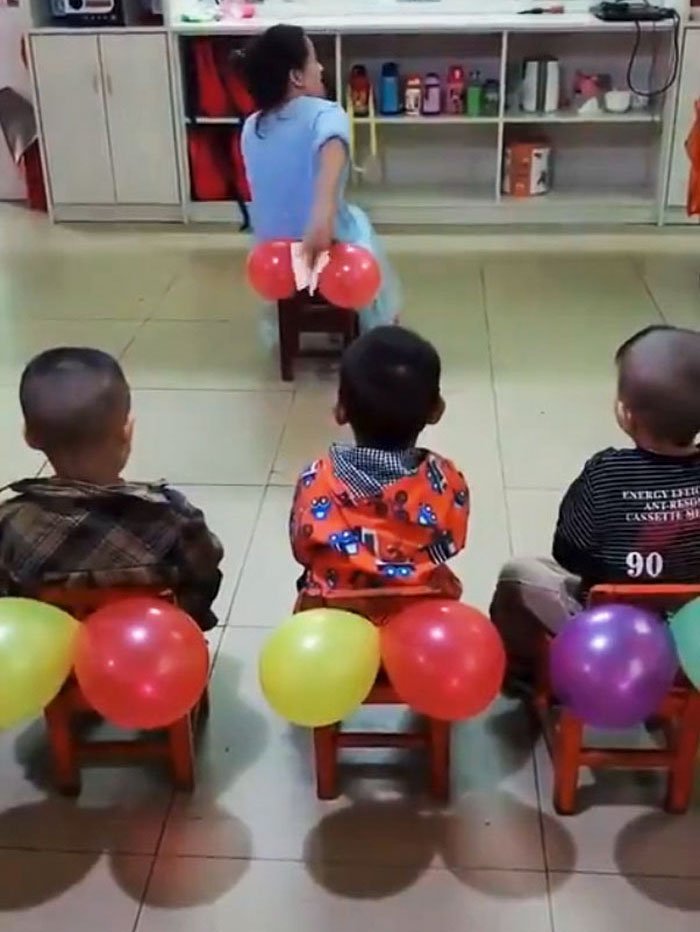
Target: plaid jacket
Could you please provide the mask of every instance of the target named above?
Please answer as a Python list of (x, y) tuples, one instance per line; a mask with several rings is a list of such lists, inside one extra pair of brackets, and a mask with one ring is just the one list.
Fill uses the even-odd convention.
[(106, 488), (57, 478), (22, 480), (3, 489), (17, 494), (0, 504), (0, 590), (3, 594), (32, 595), (42, 586), (95, 587), (163, 586), (172, 589), (183, 609), (206, 631), (217, 623), (210, 606), (217, 595), (221, 580), (219, 565), (223, 555), (221, 543), (208, 529), (202, 512), (187, 501), (184, 495), (164, 484), (120, 483)]

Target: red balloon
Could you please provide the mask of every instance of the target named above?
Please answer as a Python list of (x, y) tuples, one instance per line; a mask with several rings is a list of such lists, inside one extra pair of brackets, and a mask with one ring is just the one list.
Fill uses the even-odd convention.
[(192, 619), (176, 606), (162, 600), (139, 597), (118, 601), (105, 606), (91, 615), (81, 627), (78, 639), (75, 672), (84, 697), (105, 719), (121, 727), (132, 729), (153, 729), (167, 726), (188, 713), (201, 697), (207, 681), (208, 671), (208, 649), (203, 634)]
[(247, 274), (250, 285), (261, 297), (268, 301), (276, 301), (291, 297), (295, 292), (295, 281), (292, 268), (290, 241), (276, 240), (257, 244), (248, 255), (247, 264)]
[(358, 310), (372, 303), (378, 293), (381, 283), (381, 271), (376, 259), (368, 250), (352, 244), (338, 243), (330, 248), (330, 260), (320, 275), (318, 285), (320, 293), (331, 304), (337, 307)]
[(476, 609), (456, 601), (424, 599), (398, 613), (381, 630), (382, 661), (389, 678), (400, 698), (416, 711), (431, 717), (450, 721), (471, 717), (483, 711), (499, 694), (505, 671), (505, 653), (501, 638), (489, 619)]

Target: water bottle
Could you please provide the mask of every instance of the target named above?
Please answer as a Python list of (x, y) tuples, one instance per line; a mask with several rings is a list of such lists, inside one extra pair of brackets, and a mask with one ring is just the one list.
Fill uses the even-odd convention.
[(382, 65), (379, 89), (379, 109), (381, 114), (386, 115), (396, 115), (400, 113), (401, 109), (400, 80), (398, 67), (396, 63), (389, 62)]

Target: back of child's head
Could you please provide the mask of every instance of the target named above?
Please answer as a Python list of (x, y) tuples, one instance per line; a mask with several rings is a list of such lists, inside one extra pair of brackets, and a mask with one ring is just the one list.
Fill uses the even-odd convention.
[(382, 326), (365, 333), (346, 350), (341, 363), (339, 401), (342, 419), (350, 424), (358, 445), (386, 450), (402, 450), (412, 447), (425, 426), (439, 419), (443, 405), (440, 393), (441, 365), (439, 355), (430, 343), (413, 332), (397, 326)]
[(310, 55), (310, 47), (303, 28), (293, 25), (279, 24), (270, 28), (252, 40), (244, 54), (244, 69), (250, 91), (258, 108), (264, 113), (282, 105), (287, 97), (291, 72), (303, 70)]
[(676, 446), (687, 446), (693, 443), (700, 432), (700, 332), (666, 325), (654, 325), (641, 330), (622, 344), (615, 357), (618, 368), (618, 398), (638, 427), (654, 442)]
[(30, 361), (23, 372), (20, 383), (20, 402), (25, 422), (25, 433), (29, 444), (45, 453), (51, 460), (64, 454), (75, 456), (89, 454), (122, 437), (130, 412), (130, 390), (120, 365), (112, 356), (98, 349), (78, 347), (59, 347), (42, 352)]

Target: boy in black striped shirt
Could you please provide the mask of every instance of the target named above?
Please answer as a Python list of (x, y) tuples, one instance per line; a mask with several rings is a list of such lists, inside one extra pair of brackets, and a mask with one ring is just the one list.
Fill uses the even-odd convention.
[(615, 409), (618, 424), (634, 443), (634, 448), (604, 450), (592, 456), (562, 499), (550, 559), (514, 559), (503, 567), (491, 607), (491, 617), (505, 640), (511, 678), (531, 680), (536, 642), (533, 625), (555, 632), (583, 605), (588, 590), (595, 584), (609, 582), (700, 582), (700, 451), (696, 443), (700, 428), (700, 332), (668, 326), (652, 326), (640, 331), (622, 345), (615, 356), (618, 372), (618, 385)]

